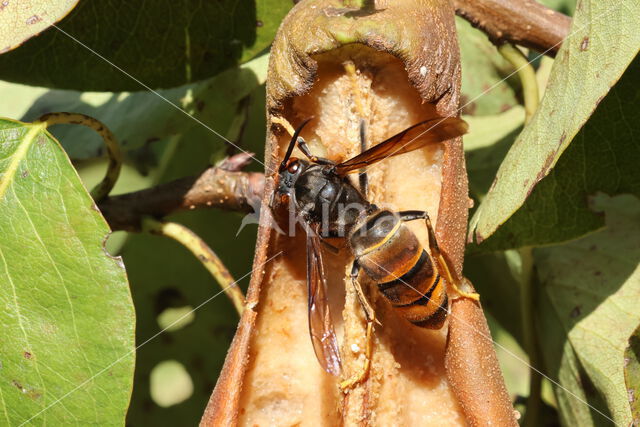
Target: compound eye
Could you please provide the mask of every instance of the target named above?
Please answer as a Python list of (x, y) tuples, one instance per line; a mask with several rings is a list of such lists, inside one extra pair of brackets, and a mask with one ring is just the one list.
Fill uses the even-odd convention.
[(288, 165), (287, 170), (290, 174), (294, 174), (298, 172), (300, 168), (300, 165), (298, 161), (296, 160), (294, 160)]

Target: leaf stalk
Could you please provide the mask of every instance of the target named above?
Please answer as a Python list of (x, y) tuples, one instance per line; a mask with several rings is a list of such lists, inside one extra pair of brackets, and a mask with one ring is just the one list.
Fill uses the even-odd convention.
[(498, 50), (504, 58), (510, 62), (514, 66), (522, 84), (525, 112), (525, 125), (529, 123), (538, 108), (539, 102), (539, 98), (538, 85), (534, 68), (519, 48), (512, 44), (508, 43), (498, 47)]

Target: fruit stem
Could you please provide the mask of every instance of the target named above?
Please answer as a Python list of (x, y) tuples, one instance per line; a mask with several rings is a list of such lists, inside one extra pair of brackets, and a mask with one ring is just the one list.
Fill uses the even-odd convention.
[(216, 280), (224, 292), (230, 299), (239, 315), (241, 316), (245, 307), (245, 297), (230, 273), (216, 254), (200, 237), (191, 230), (183, 225), (171, 222), (161, 222), (149, 217), (145, 217), (142, 222), (143, 230), (155, 234), (172, 238), (187, 248), (203, 265)]
[(502, 56), (514, 66), (522, 84), (525, 112), (525, 125), (529, 123), (538, 107), (539, 101), (539, 97), (538, 86), (535, 71), (533, 67), (519, 48), (512, 44), (507, 43), (497, 47)]

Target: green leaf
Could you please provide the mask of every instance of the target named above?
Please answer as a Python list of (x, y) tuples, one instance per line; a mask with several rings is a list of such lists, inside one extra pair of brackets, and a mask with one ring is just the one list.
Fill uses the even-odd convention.
[(603, 217), (591, 209), (590, 197), (599, 191), (612, 195), (624, 193), (640, 195), (640, 175), (636, 172), (640, 160), (640, 146), (635, 142), (640, 132), (640, 112), (636, 107), (640, 101), (640, 88), (637, 84), (640, 74), (640, 59), (636, 59), (627, 70), (621, 79), (598, 107), (596, 111), (572, 142), (549, 175), (536, 186), (522, 207), (492, 236), (478, 247), (482, 250), (493, 250), (566, 241), (601, 228), (604, 224)]
[(609, 424), (604, 416), (585, 405), (585, 401), (620, 425), (629, 425), (631, 416), (624, 376), (624, 359), (629, 337), (640, 323), (638, 300), (640, 293), (640, 245), (640, 199), (629, 195), (622, 195), (611, 198), (600, 193), (593, 201), (594, 209), (605, 214), (606, 229), (567, 244), (533, 250), (540, 284), (537, 306), (539, 319), (538, 342), (544, 346), (542, 352), (549, 372), (556, 377), (563, 388), (555, 389), (566, 425), (604, 425)]
[(632, 414), (632, 421), (633, 425), (640, 425), (640, 328), (638, 328), (629, 339), (628, 346), (625, 351), (625, 361), (624, 365), (625, 373), (625, 382), (630, 406)]
[(0, 45), (0, 55), (17, 47), (27, 40), (43, 31), (66, 16), (77, 4), (79, 0), (64, 0), (44, 1), (43, 0), (26, 2), (14, 1), (3, 1), (0, 5)]
[[(69, 111), (82, 113), (98, 118), (112, 130), (118, 139), (123, 151), (142, 150), (130, 155), (134, 157), (144, 154), (153, 145), (166, 138), (183, 134), (193, 127), (209, 126), (211, 137), (222, 145), (224, 140), (212, 131), (220, 133), (233, 118), (235, 113), (235, 104), (265, 82), (269, 55), (263, 55), (237, 68), (230, 69), (202, 82), (171, 89), (154, 92), (114, 93), (52, 90), (38, 98), (22, 119), (28, 121), (34, 120), (46, 112)], [(99, 157), (105, 152), (102, 139), (91, 130), (78, 126), (57, 126), (51, 131), (61, 141), (70, 158), (79, 159)], [(1, 93), (13, 94), (10, 87), (6, 87)]]
[[(521, 207), (538, 182), (548, 175), (580, 129), (609, 90), (620, 77), (640, 48), (640, 32), (636, 31), (640, 23), (640, 10), (634, 0), (613, 3), (586, 0), (580, 3), (572, 25), (571, 34), (562, 47), (555, 61), (544, 97), (536, 114), (509, 151), (499, 170), (494, 184), (471, 221), (471, 231), (479, 242), (490, 236)], [(598, 137), (603, 145), (610, 135), (599, 133)], [(619, 148), (623, 154), (628, 144)], [(621, 128), (621, 136), (627, 130)], [(619, 151), (614, 147), (610, 151)]]
[(0, 57), (0, 78), (15, 82), (55, 88), (89, 91), (128, 91), (145, 89), (143, 85), (153, 88), (167, 88), (203, 80), (240, 63), (250, 60), (268, 47), (282, 19), (292, 5), (289, 1), (267, 0), (230, 0), (210, 1), (188, 0), (141, 3), (122, 0), (104, 0), (100, 1), (84, 1), (59, 25), (14, 51)]
[(0, 343), (0, 418), (9, 425), (17, 425), (32, 419), (35, 424), (44, 425), (89, 424), (106, 425), (123, 424), (131, 392), (134, 360), (134, 313), (125, 271), (121, 260), (106, 253), (103, 246), (109, 230), (62, 149), (41, 124), (29, 124), (0, 118), (0, 261), (0, 328), (2, 332)]
[(518, 79), (515, 75), (504, 81), (502, 80), (514, 72), (513, 67), (500, 54), (484, 33), (472, 27), (467, 21), (457, 17), (456, 22), (460, 47), (462, 73), (461, 106), (463, 114), (472, 115), (479, 115), (496, 114), (507, 110), (518, 104), (516, 95), (520, 90), (520, 84)]
[(521, 131), (524, 120), (524, 107), (516, 106), (501, 114), (474, 117), (469, 115), (463, 117), (469, 125), (469, 134), (464, 137), (464, 144), (466, 161), (469, 178), (469, 191), (475, 203), (479, 203), (485, 195), (501, 163), (516, 137)]

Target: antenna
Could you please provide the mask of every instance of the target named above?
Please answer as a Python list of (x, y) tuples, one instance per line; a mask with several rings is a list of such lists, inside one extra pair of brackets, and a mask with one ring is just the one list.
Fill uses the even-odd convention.
[(280, 165), (278, 172), (282, 172), (285, 168), (294, 148), (299, 135), (303, 128), (311, 119), (311, 117), (302, 123), (295, 131), (290, 142), (284, 158)]

